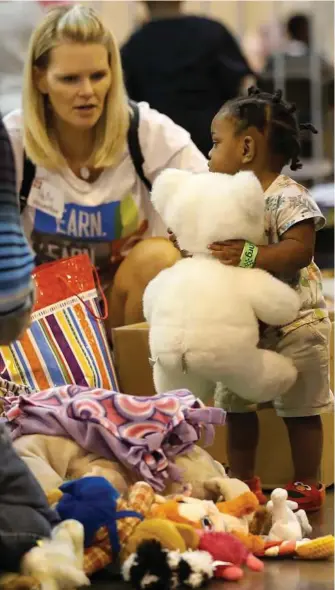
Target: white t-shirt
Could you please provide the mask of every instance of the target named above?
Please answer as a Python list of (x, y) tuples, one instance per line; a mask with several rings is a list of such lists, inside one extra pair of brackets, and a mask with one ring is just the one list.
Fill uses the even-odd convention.
[[(88, 253), (93, 263), (101, 272), (110, 274), (111, 258), (120, 261), (134, 244), (141, 239), (149, 236), (166, 235), (166, 229), (153, 208), (148, 191), (137, 175), (127, 147), (117, 167), (105, 169), (97, 180), (91, 184), (79, 178), (68, 168), (60, 173), (56, 173), (41, 167), (37, 167), (35, 179), (29, 195), (27, 206), (22, 216), (25, 231), (37, 256), (37, 263), (41, 263), (71, 256), (84, 252)], [(151, 183), (164, 168), (186, 169), (196, 172), (203, 172), (207, 170), (207, 160), (191, 141), (189, 133), (174, 123), (171, 119), (150, 108), (147, 103), (140, 103), (139, 139), (144, 159), (144, 173)], [(4, 122), (12, 142), (16, 163), (18, 189), (22, 183), (23, 167), (22, 117), (21, 111), (15, 111), (5, 117)]]

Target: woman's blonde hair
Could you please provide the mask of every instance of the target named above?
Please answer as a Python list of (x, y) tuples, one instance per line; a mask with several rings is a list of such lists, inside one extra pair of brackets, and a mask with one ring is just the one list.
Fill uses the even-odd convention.
[(109, 30), (104, 26), (99, 17), (92, 8), (81, 5), (57, 7), (51, 10), (36, 29), (31, 37), (27, 60), (25, 65), (23, 98), (24, 144), (27, 155), (35, 164), (48, 168), (60, 168), (66, 165), (65, 161), (51, 132), (46, 98), (38, 89), (34, 79), (34, 67), (47, 68), (51, 49), (63, 42), (94, 43), (103, 45), (107, 48), (112, 77), (111, 85), (107, 95), (104, 110), (96, 125), (95, 143), (90, 164), (94, 167), (105, 167), (114, 165), (124, 148), (129, 122), (129, 111), (123, 81), (120, 54), (115, 38)]

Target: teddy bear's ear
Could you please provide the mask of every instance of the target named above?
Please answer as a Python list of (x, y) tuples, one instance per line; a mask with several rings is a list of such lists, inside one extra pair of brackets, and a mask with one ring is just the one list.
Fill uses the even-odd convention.
[(183, 181), (189, 178), (191, 173), (185, 170), (173, 169), (167, 169), (160, 174), (154, 182), (151, 194), (151, 200), (155, 208), (164, 220), (164, 216), (166, 205), (171, 204), (175, 195), (180, 188)]

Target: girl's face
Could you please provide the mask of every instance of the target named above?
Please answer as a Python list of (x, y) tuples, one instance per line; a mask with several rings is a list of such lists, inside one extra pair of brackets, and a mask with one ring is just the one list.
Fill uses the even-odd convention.
[(69, 42), (61, 44), (51, 50), (48, 67), (44, 70), (36, 69), (36, 82), (40, 92), (48, 96), (49, 102), (54, 115), (58, 119), (73, 128), (85, 130), (93, 128), (103, 113), (106, 97), (111, 85), (111, 71), (109, 63), (107, 50), (102, 44), (82, 44)]
[(219, 114), (213, 119), (211, 131), (212, 134), (213, 146), (209, 154), (209, 170), (212, 172), (218, 172), (232, 175), (241, 170), (250, 169), (255, 153), (255, 148), (254, 139), (251, 135), (247, 135), (248, 131), (243, 132), (236, 134), (236, 122), (230, 115)]

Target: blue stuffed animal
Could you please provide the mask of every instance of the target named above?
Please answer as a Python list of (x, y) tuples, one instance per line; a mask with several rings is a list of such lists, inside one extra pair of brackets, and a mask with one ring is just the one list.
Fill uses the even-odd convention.
[(61, 520), (73, 519), (78, 521), (84, 526), (85, 536), (85, 547), (90, 547), (94, 542), (95, 535), (101, 527), (107, 527), (109, 534), (111, 546), (116, 555), (120, 552), (120, 547), (116, 524), (118, 519), (130, 517), (135, 517), (143, 520), (143, 515), (134, 511), (117, 511), (117, 501), (120, 496), (116, 489), (103, 477), (95, 476), (90, 476), (64, 483), (60, 488), (63, 493), (62, 497), (58, 503), (56, 508)]

